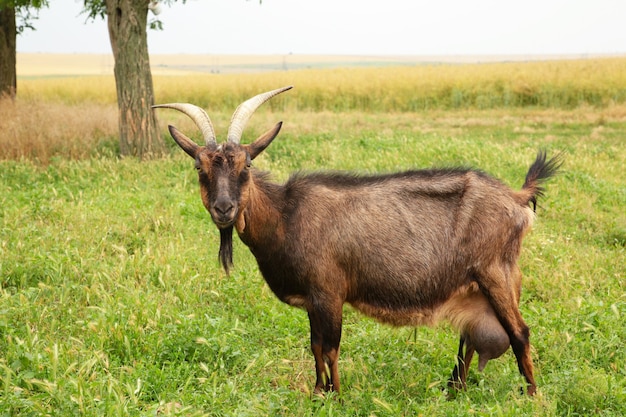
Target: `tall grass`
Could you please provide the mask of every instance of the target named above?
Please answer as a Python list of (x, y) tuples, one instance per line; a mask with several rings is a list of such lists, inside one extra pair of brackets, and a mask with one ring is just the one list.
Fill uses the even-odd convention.
[(26, 159), (38, 161), (45, 164), (53, 157), (60, 157), (74, 159), (83, 159), (100, 155), (116, 155), (118, 151), (118, 141), (117, 112), (113, 106), (88, 101), (71, 105), (50, 100), (25, 100), (19, 99), (15, 102), (0, 99), (0, 149), (0, 159)]
[[(253, 74), (220, 75), (204, 74), (184, 76), (154, 76), (156, 100), (160, 102), (187, 101), (215, 110), (229, 110), (250, 96), (279, 86), (293, 84), (297, 90), (268, 104), (273, 108), (287, 108), (299, 110), (309, 110), (402, 112), (435, 109), (494, 108), (536, 106), (546, 108), (571, 108), (582, 105), (602, 106), (626, 102), (626, 57), (586, 60), (473, 64), (452, 65), (448, 64), (373, 68), (314, 69)], [(112, 77), (99, 76), (69, 79), (20, 79), (19, 93), (22, 100), (60, 101), (69, 105), (89, 101), (105, 104), (115, 104), (115, 90)]]
[[(414, 117), (439, 111), (522, 109), (584, 109), (589, 106), (603, 108), (605, 112), (623, 108), (626, 100), (626, 58), (588, 60), (511, 63), (415, 66), (411, 67), (316, 69), (255, 74), (224, 75), (202, 74), (187, 76), (155, 76), (156, 102), (186, 101), (205, 107), (214, 119), (226, 118), (217, 126), (225, 126), (230, 114), (239, 103), (255, 94), (292, 83), (296, 89), (269, 101), (260, 112), (271, 111), (283, 113), (323, 112), (409, 113)], [(109, 76), (20, 79), (17, 102), (0, 101), (0, 132), (0, 159), (29, 159), (47, 163), (52, 157), (87, 158), (99, 155), (115, 155), (118, 148), (117, 115), (114, 80)], [(159, 112), (159, 116), (190, 126), (184, 117)]]

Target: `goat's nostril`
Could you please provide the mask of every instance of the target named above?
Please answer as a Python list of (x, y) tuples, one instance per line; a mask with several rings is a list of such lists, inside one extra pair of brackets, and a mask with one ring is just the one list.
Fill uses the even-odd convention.
[(221, 215), (226, 215), (230, 213), (234, 208), (234, 206), (229, 202), (220, 202), (215, 205), (215, 211)]

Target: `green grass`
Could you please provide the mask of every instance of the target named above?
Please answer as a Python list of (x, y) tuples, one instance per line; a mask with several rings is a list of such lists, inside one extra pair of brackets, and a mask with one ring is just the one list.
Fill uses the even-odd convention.
[[(548, 184), (547, 196), (540, 201), (535, 229), (526, 239), (521, 264), (525, 276), (521, 311), (529, 324), (539, 392), (532, 400), (520, 394), (523, 382), (510, 351), (479, 374), (473, 366), (468, 390), (448, 400), (444, 387), (453, 365), (458, 338), (448, 326), (415, 329), (383, 326), (346, 307), (340, 366), (343, 394), (339, 399), (310, 399), (315, 378), (305, 313), (280, 303), (266, 286), (249, 251), (236, 239), (233, 271), (229, 277), (221, 272), (217, 261), (218, 233), (201, 204), (192, 161), (177, 148), (169, 158), (144, 162), (103, 156), (81, 161), (54, 159), (46, 167), (25, 161), (0, 161), (0, 416), (309, 415), (323, 416), (472, 415), (626, 415), (626, 288), (626, 149), (624, 116), (601, 110), (543, 111), (518, 109), (513, 112), (498, 111), (432, 112), (427, 114), (311, 113), (285, 112), (283, 132), (254, 164), (282, 181), (292, 170), (347, 169), (365, 172), (382, 172), (411, 167), (469, 165), (483, 168), (517, 189), (538, 148), (567, 152), (563, 172)], [(254, 119), (243, 141), (268, 127), (277, 115), (262, 112)], [(215, 124), (221, 133), (228, 116), (217, 115)], [(159, 117), (168, 123), (170, 114)]]

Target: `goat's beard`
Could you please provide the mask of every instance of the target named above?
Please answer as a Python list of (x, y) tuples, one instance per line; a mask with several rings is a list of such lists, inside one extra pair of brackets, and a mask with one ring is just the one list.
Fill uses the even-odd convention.
[(229, 274), (229, 270), (232, 265), (233, 267), (233, 225), (225, 228), (220, 228), (220, 241), (219, 256), (219, 260), (226, 273)]

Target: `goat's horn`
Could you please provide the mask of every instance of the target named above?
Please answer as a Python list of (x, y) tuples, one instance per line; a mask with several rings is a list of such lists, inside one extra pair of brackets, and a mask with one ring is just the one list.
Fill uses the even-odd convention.
[(166, 104), (154, 105), (153, 108), (169, 108), (178, 110), (190, 117), (201, 131), (207, 146), (212, 145), (216, 145), (216, 137), (214, 129), (208, 114), (201, 108), (195, 105), (184, 103), (170, 103)]
[(271, 98), (279, 94), (292, 88), (292, 86), (288, 86), (257, 95), (239, 105), (233, 114), (228, 131), (227, 138), (228, 142), (239, 143), (244, 129), (251, 116), (256, 110), (260, 106)]

